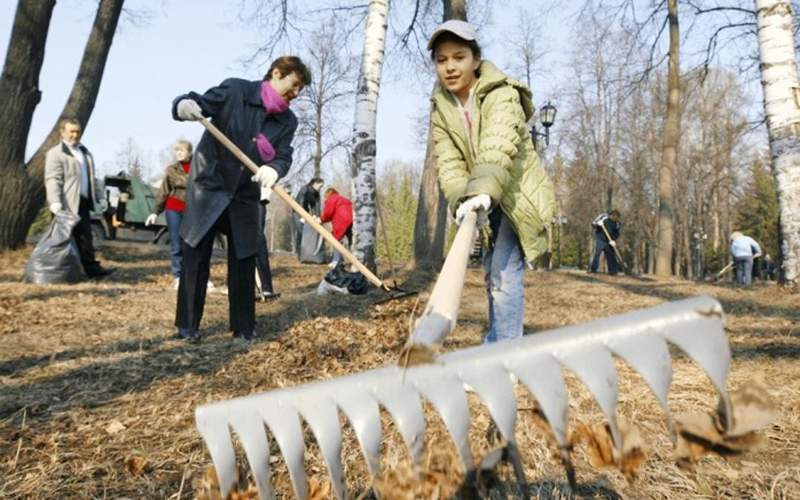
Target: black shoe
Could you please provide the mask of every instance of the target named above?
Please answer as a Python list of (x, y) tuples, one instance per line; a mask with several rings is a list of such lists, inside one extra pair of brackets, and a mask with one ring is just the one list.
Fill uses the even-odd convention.
[(255, 332), (251, 330), (252, 331), (233, 331), (233, 338), (243, 340), (249, 342), (255, 340), (256, 336)]
[(117, 269), (113, 268), (103, 268), (102, 266), (98, 266), (98, 267), (87, 271), (86, 273), (89, 278), (96, 279), (103, 278), (113, 273)]
[(201, 338), (198, 330), (179, 328), (177, 334), (178, 338), (194, 344), (199, 343)]
[(260, 295), (259, 299), (264, 302), (268, 302), (270, 301), (277, 300), (281, 295), (281, 293), (275, 292), (265, 292), (261, 294)]

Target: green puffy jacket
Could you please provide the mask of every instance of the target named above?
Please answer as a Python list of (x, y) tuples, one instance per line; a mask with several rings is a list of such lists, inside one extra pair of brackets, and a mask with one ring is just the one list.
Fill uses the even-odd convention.
[(467, 139), (463, 118), (453, 94), (438, 87), (433, 97), (432, 125), (440, 184), (453, 214), (461, 200), (480, 194), (488, 194), (492, 199), (493, 208), (499, 206), (510, 220), (520, 240), (527, 261), (531, 261), (547, 250), (547, 226), (554, 215), (555, 197), (553, 184), (540, 162), (527, 127), (527, 122), (534, 112), (531, 91), (521, 83), (505, 75), (490, 62), (483, 61), (479, 69), (480, 75), (473, 92), (472, 117), (472, 141), (475, 152), (474, 156)]

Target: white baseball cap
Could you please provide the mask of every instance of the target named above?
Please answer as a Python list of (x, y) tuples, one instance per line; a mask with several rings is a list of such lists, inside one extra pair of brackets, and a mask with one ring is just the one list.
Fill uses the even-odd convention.
[(467, 41), (477, 41), (477, 31), (474, 26), (467, 22), (459, 20), (448, 20), (437, 27), (430, 36), (427, 46), (428, 51), (432, 49), (434, 42), (437, 37), (445, 32), (449, 32)]

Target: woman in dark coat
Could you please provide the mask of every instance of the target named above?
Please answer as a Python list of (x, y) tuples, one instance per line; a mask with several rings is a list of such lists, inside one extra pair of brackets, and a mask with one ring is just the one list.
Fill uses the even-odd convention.
[(228, 254), (229, 321), (234, 337), (250, 340), (255, 337), (255, 259), (259, 232), (258, 209), (261, 189), (270, 189), (278, 179), (286, 174), (291, 166), (293, 149), (291, 145), (298, 122), (288, 105), (310, 81), (310, 72), (298, 57), (286, 56), (275, 59), (262, 82), (231, 78), (201, 94), (193, 92), (177, 97), (173, 103), (173, 117), (177, 120), (197, 120), (202, 116), (209, 117), (218, 128), (251, 159), (262, 167), (253, 176), (230, 151), (207, 132), (203, 134), (193, 157), (186, 197), (186, 209), (181, 227), (184, 260), (179, 287), (176, 321), (179, 336), (191, 342), (200, 341), (199, 326), (203, 311), (214, 237), (219, 231), (227, 236)]

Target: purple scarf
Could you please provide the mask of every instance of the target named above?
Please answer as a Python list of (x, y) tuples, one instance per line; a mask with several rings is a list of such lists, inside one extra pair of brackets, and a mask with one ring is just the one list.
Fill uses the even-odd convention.
[[(289, 106), (287, 101), (275, 91), (268, 81), (263, 81), (262, 83), (260, 96), (265, 110), (268, 115), (273, 114), (280, 113), (287, 110)], [(275, 149), (267, 138), (263, 134), (259, 133), (256, 140), (257, 149), (262, 160), (267, 163), (273, 160), (276, 155)]]

